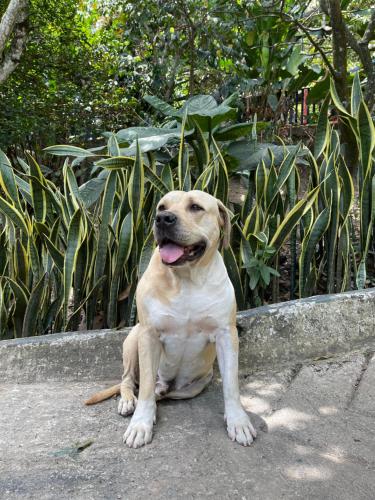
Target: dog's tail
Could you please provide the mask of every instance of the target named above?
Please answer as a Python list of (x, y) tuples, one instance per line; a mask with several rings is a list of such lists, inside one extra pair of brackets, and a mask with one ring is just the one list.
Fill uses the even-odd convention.
[(85, 401), (85, 405), (92, 405), (103, 401), (107, 399), (116, 395), (120, 394), (120, 388), (121, 384), (120, 383), (101, 391), (95, 394)]

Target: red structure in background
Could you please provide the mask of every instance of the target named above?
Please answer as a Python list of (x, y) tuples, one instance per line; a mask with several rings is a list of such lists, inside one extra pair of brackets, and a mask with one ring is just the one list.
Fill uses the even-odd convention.
[(302, 113), (302, 124), (305, 125), (307, 124), (308, 114), (309, 111), (307, 103), (308, 94), (308, 90), (309, 89), (305, 88), (303, 90), (303, 94)]

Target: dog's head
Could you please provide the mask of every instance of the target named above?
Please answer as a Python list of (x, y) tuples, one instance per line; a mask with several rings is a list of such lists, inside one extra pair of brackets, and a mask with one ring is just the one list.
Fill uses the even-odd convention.
[(228, 211), (221, 201), (202, 191), (194, 190), (189, 192), (173, 191), (165, 195), (158, 204), (154, 225), (154, 234), (159, 247), (161, 258), (164, 264), (172, 266), (178, 266), (203, 261), (204, 257), (212, 255), (219, 245), (221, 238), (224, 247), (229, 246), (230, 228), (230, 219)]

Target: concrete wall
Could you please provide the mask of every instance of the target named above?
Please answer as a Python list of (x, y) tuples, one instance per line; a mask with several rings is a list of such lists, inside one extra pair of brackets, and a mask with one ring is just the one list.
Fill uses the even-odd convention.
[[(237, 318), (240, 338), (240, 367), (242, 371), (247, 372), (267, 366), (342, 352), (375, 339), (375, 289), (332, 295), (318, 296), (259, 308), (239, 313)], [(107, 330), (65, 333), (30, 338), (0, 341), (0, 382), (17, 381), (22, 383), (50, 380), (61, 380), (120, 379), (122, 371), (122, 343), (129, 329), (119, 331)]]

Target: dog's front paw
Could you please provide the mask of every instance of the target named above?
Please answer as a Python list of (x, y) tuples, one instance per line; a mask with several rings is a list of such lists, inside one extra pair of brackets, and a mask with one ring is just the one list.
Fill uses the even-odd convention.
[(133, 396), (129, 399), (124, 399), (121, 397), (119, 401), (118, 408), (118, 413), (123, 416), (127, 416), (133, 414), (135, 410), (137, 401), (137, 397)]
[(138, 400), (137, 407), (126, 431), (123, 438), (124, 443), (131, 448), (138, 448), (151, 442), (152, 438), (153, 425), (156, 420), (156, 405), (154, 400)]
[(228, 435), (231, 440), (235, 441), (244, 446), (250, 446), (257, 434), (255, 429), (252, 424), (246, 412), (242, 408), (226, 416), (225, 419), (226, 419)]
[(131, 421), (125, 433), (123, 438), (123, 442), (128, 446), (132, 448), (138, 448), (147, 444), (152, 441), (152, 437), (153, 425), (146, 422), (139, 421), (133, 424)]

